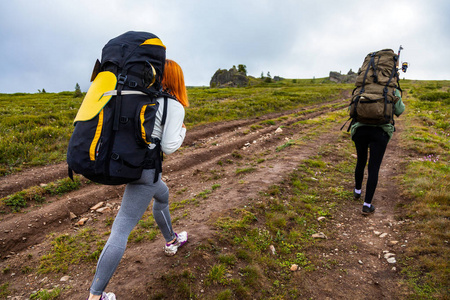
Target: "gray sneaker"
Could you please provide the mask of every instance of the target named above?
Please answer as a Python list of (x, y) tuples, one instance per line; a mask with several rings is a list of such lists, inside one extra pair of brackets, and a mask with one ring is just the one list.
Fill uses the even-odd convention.
[(103, 292), (102, 297), (101, 296), (100, 300), (116, 300), (115, 294), (111, 292), (107, 293)]
[(184, 231), (177, 234), (175, 232), (176, 237), (176, 241), (170, 244), (166, 243), (164, 247), (164, 251), (166, 256), (172, 256), (176, 254), (179, 247), (183, 246), (187, 241), (188, 239), (188, 235), (186, 231)]
[[(115, 294), (111, 292), (109, 293), (107, 293), (103, 292), (101, 296), (100, 300), (116, 300)], [(86, 299), (88, 300), (90, 298)]]

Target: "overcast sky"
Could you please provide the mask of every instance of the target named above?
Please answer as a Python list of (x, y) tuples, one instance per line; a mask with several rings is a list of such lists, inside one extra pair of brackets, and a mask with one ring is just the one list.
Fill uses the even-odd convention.
[(390, 48), (396, 52), (401, 44), (404, 48), (399, 60), (409, 62), (410, 66), (407, 72), (401, 74), (402, 78), (423, 80), (442, 79), (450, 80), (450, 1), (446, 0), (266, 0), (231, 0), (223, 1), (200, 0), (0, 0), (0, 93), (10, 93), (21, 92), (34, 93), (44, 89), (48, 92), (73, 91), (77, 82), (83, 91), (88, 91), (89, 81), (95, 60), (100, 59), (103, 46), (111, 39), (127, 31), (146, 31), (156, 34), (167, 47), (167, 57), (176, 61), (183, 67), (187, 86), (207, 86), (216, 69), (229, 69), (234, 65), (243, 64), (247, 66), (248, 74), (259, 78), (261, 73), (288, 78), (313, 78), (328, 77), (330, 70), (346, 73), (351, 69), (355, 71), (359, 68), (366, 54), (372, 51)]

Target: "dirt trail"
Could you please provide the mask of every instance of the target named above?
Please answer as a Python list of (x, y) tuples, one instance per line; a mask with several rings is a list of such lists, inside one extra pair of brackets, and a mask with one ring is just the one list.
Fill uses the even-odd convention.
[[(306, 109), (318, 108), (316, 112), (302, 113), (294, 111), (269, 115), (263, 117), (204, 126), (190, 131), (181, 149), (166, 159), (164, 165), (164, 177), (170, 189), (172, 203), (195, 197), (206, 190), (211, 190), (212, 184), (220, 184), (219, 192), (213, 192), (205, 199), (198, 197), (199, 203), (173, 212), (175, 230), (187, 230), (190, 235), (189, 246), (181, 250), (180, 257), (189, 252), (189, 247), (194, 247), (212, 236), (213, 230), (210, 223), (216, 215), (235, 207), (241, 207), (252, 201), (260, 192), (279, 182), (305, 159), (314, 156), (321, 145), (337, 143), (340, 124), (336, 124), (335, 130), (322, 134), (306, 145), (285, 148), (281, 153), (274, 150), (291, 139), (299, 139), (303, 133), (288, 127), (292, 123), (316, 117), (345, 106), (347, 102), (342, 99), (328, 103), (312, 106)], [(384, 256), (383, 250), (393, 254), (399, 253), (404, 245), (399, 236), (400, 223), (394, 219), (394, 206), (401, 200), (393, 178), (398, 173), (401, 153), (394, 138), (389, 145), (383, 164), (376, 196), (376, 213), (368, 218), (360, 214), (361, 203), (349, 201), (332, 220), (334, 230), (328, 237), (327, 248), (321, 255), (337, 260), (345, 272), (331, 271), (325, 273), (315, 272), (313, 276), (305, 279), (303, 289), (316, 299), (392, 299), (396, 292), (399, 275)], [(51, 247), (47, 235), (53, 232), (57, 234), (70, 233), (78, 230), (74, 223), (82, 217), (90, 218), (86, 224), (92, 227), (100, 234), (109, 230), (104, 221), (115, 216), (124, 186), (112, 187), (91, 184), (83, 186), (81, 190), (50, 199), (49, 203), (39, 207), (29, 208), (28, 212), (0, 217), (0, 269), (8, 268), (15, 271), (0, 274), (0, 285), (4, 282), (10, 282), (10, 290), (16, 290), (15, 299), (26, 299), (32, 291), (57, 285), (71, 287), (65, 294), (70, 299), (84, 299), (92, 277), (92, 269), (80, 266), (71, 268), (69, 282), (59, 282), (61, 276), (30, 275), (19, 270), (25, 265), (38, 265), (38, 259)], [(180, 262), (178, 258), (165, 258), (161, 250), (162, 240), (160, 234), (155, 241), (129, 244), (126, 253), (108, 287), (115, 292), (119, 299), (131, 299), (146, 298), (148, 285), (143, 287), (142, 283), (156, 283), (160, 275), (157, 270), (166, 269)], [(53, 181), (66, 176), (66, 164), (26, 170), (19, 174), (0, 179), (0, 195), (3, 196), (30, 186)], [(260, 156), (263, 152), (264, 159), (252, 173), (236, 175), (236, 164), (228, 164), (227, 160), (238, 161), (238, 167), (246, 168), (246, 158)], [(113, 208), (111, 212), (103, 214), (91, 212), (89, 208), (100, 201), (106, 201)], [(283, 116), (290, 116), (274, 126), (260, 126), (257, 130), (249, 128), (263, 121)], [(319, 108), (331, 103), (343, 105), (334, 108)], [(238, 150), (245, 157), (240, 160), (234, 156)], [(77, 219), (70, 220), (69, 212), (77, 214)], [(281, 132), (275, 132), (280, 125), (284, 126)]]

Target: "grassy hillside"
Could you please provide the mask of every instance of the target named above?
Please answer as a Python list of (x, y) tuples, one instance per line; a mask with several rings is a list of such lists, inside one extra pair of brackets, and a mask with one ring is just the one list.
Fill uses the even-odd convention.
[[(317, 216), (332, 217), (338, 207), (352, 196), (345, 183), (352, 182), (355, 159), (351, 154), (354, 150), (346, 132), (338, 132), (338, 143), (324, 145), (315, 157), (310, 159), (287, 175), (285, 180), (262, 192), (258, 200), (217, 219), (214, 224), (218, 239), (197, 246), (178, 268), (169, 271), (161, 277), (162, 289), (159, 300), (170, 294), (175, 298), (200, 298), (192, 293), (191, 287), (204, 284), (206, 293), (211, 286), (216, 293), (210, 299), (252, 299), (253, 295), (274, 299), (294, 298), (300, 294), (304, 280), (319, 267), (324, 271), (339, 268), (333, 259), (321, 260), (308, 254), (321, 246), (310, 237), (317, 229)], [(403, 162), (399, 180), (404, 201), (397, 208), (396, 218), (404, 224), (403, 229), (416, 235), (413, 244), (409, 244), (399, 261), (403, 281), (398, 284), (408, 299), (449, 299), (450, 251), (448, 244), (450, 237), (450, 177), (450, 81), (402, 81), (406, 110), (402, 118), (405, 128), (398, 137), (400, 146), (408, 155), (408, 160)], [(66, 148), (72, 129), (71, 123), (81, 102), (81, 98), (73, 98), (72, 93), (0, 95), (0, 107), (1, 111), (0, 130), (1, 175), (16, 173), (25, 167), (64, 161)], [(222, 89), (192, 88), (188, 90), (191, 105), (186, 111), (186, 124), (190, 128), (211, 122), (252, 117), (272, 112), (288, 110), (339, 97), (343, 91), (351, 91), (352, 86), (312, 80), (298, 80), (294, 82), (286, 80), (277, 83), (251, 87)], [(78, 258), (74, 264), (87, 264), (93, 268), (103, 243), (93, 243), (92, 233), (87, 229), (76, 234), (56, 236), (53, 241), (54, 248), (42, 258), (37, 271), (42, 274), (58, 272), (69, 265), (68, 259), (60, 255), (60, 248), (69, 256)], [(311, 124), (301, 141), (288, 141), (286, 146), (298, 143), (307, 143), (310, 136), (319, 136), (334, 126), (337, 120), (346, 120), (346, 111), (331, 112), (324, 117), (303, 121)], [(130, 242), (140, 242), (140, 234), (154, 227), (154, 220), (150, 217), (141, 221), (130, 237)], [(205, 258), (201, 269), (187, 268), (189, 259)], [(301, 276), (290, 276), (289, 266), (294, 263), (301, 267)], [(95, 244), (91, 254), (72, 245)], [(265, 251), (272, 243), (277, 246), (278, 256), (272, 256)], [(238, 269), (240, 277), (231, 279), (227, 275), (229, 271)], [(0, 285), (0, 297), (8, 294), (8, 284)], [(221, 186), (211, 184), (211, 189), (205, 190), (204, 197)], [(195, 199), (187, 199), (182, 205), (195, 205)], [(171, 209), (177, 210), (176, 204), (172, 204)], [(0, 201), (8, 201), (8, 197)]]
[[(83, 98), (75, 98), (73, 92), (64, 92), (60, 93), (16, 94), (0, 94), (0, 177), (19, 171), (25, 167), (55, 163), (64, 161), (67, 147), (73, 128), (72, 123)], [(199, 88), (188, 88), (188, 94), (191, 106), (186, 110), (185, 122), (188, 128), (201, 124), (212, 122), (253, 117), (272, 112), (282, 111), (296, 108), (319, 101), (324, 101), (338, 96), (343, 89), (349, 89), (351, 86), (316, 83), (311, 80), (297, 80), (297, 82), (288, 81), (245, 88), (229, 88), (221, 89)]]

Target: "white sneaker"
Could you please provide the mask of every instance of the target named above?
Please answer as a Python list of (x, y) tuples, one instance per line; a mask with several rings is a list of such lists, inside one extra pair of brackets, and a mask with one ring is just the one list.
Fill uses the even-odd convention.
[(176, 237), (176, 241), (174, 243), (170, 244), (165, 243), (164, 250), (166, 256), (172, 256), (176, 254), (179, 247), (183, 246), (187, 241), (188, 239), (188, 235), (186, 231), (184, 231), (177, 234), (175, 232)]
[(114, 293), (111, 293), (113, 292), (107, 293), (103, 292), (102, 296), (100, 300), (116, 300), (116, 297)]

